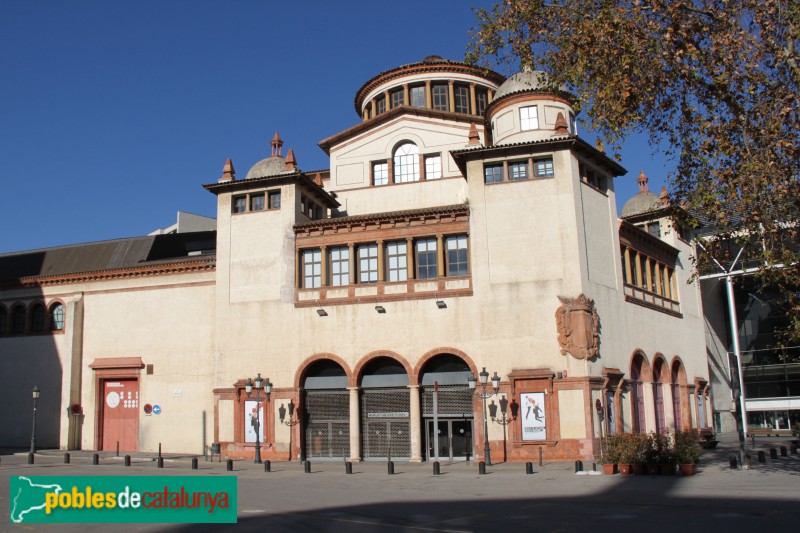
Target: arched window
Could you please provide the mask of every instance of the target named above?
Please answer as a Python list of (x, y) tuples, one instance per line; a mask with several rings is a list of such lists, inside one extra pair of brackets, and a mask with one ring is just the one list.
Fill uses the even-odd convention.
[(31, 307), (30, 314), (30, 327), (32, 332), (40, 332), (44, 331), (45, 311), (43, 304), (35, 304)]
[(394, 171), (395, 183), (399, 183), (419, 181), (420, 176), (419, 163), (419, 149), (415, 144), (408, 142), (397, 147), (394, 153)]
[(0, 335), (5, 335), (7, 332), (7, 325), (8, 315), (5, 307), (0, 305)]
[(64, 329), (64, 308), (63, 304), (59, 303), (53, 303), (50, 308), (50, 329), (53, 331), (59, 331)]
[(25, 322), (26, 316), (25, 309), (22, 305), (18, 305), (12, 309), (12, 322), (11, 326), (13, 334), (21, 334), (25, 332)]
[(663, 377), (662, 373), (663, 369), (663, 361), (658, 360), (653, 369), (653, 387), (656, 421), (656, 432), (660, 433), (666, 431), (663, 386)]
[(683, 428), (682, 417), (680, 387), (680, 376), (681, 367), (679, 362), (674, 362), (672, 370), (672, 390), (673, 408), (675, 423), (675, 429), (680, 430)]
[(632, 418), (635, 424), (634, 431), (642, 433), (647, 432), (646, 425), (644, 397), (644, 391), (642, 379), (642, 357), (638, 354), (631, 367), (631, 394), (633, 415)]

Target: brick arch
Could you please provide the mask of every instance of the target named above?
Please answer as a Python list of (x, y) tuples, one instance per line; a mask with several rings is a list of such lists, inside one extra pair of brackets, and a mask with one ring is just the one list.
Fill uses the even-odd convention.
[[(21, 301), (16, 301), (8, 307), (8, 334), (15, 335), (24, 334), (28, 332), (29, 326), (28, 319), (29, 321), (29, 308)], [(14, 331), (15, 323), (15, 315), (21, 309), (24, 319), (23, 330), (19, 332)]]
[(685, 365), (679, 355), (674, 355), (670, 367), (670, 380), (672, 380), (672, 374), (676, 366), (678, 367), (678, 377), (679, 381), (678, 384), (683, 386), (687, 386), (688, 382), (685, 369)]
[(330, 360), (335, 362), (341, 366), (347, 376), (348, 384), (352, 383), (353, 375), (348, 364), (340, 357), (331, 353), (317, 353), (305, 359), (297, 369), (294, 381), (294, 387), (296, 390), (300, 389), (303, 377), (308, 368), (315, 362), (322, 360)]
[(641, 378), (642, 382), (652, 382), (652, 370), (647, 356), (645, 352), (640, 349), (636, 349), (633, 353), (630, 360), (628, 368), (629, 376), (633, 367), (635, 361), (637, 357), (641, 357), (642, 361), (641, 370)]
[[(651, 377), (654, 381), (654, 369), (660, 364), (662, 368), (661, 379), (661, 383), (671, 383), (671, 368), (665, 356), (661, 352), (656, 352), (653, 358), (653, 361), (651, 369)], [(664, 370), (666, 370), (668, 374), (664, 375)]]
[[(63, 332), (66, 328), (67, 314), (67, 306), (65, 302), (60, 298), (55, 298), (46, 303), (45, 327), (47, 331), (59, 331)], [(59, 330), (52, 330), (52, 309), (58, 304), (62, 305), (63, 315), (63, 327)]]
[(359, 362), (355, 366), (351, 377), (350, 386), (358, 386), (359, 379), (366, 365), (373, 360), (380, 357), (387, 357), (396, 361), (403, 366), (409, 379), (409, 384), (413, 383), (411, 381), (413, 369), (404, 357), (395, 352), (387, 350), (378, 350), (369, 353), (361, 358)]
[(469, 367), (471, 371), (476, 377), (478, 373), (477, 368), (473, 360), (464, 352), (456, 348), (450, 347), (440, 347), (426, 352), (418, 361), (410, 378), (410, 383), (415, 384), (419, 384), (419, 380), (421, 371), (430, 360), (439, 355), (450, 354), (460, 357)]

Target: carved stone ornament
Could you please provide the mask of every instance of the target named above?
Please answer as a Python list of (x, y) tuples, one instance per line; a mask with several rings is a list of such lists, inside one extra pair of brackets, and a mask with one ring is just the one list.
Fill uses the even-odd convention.
[(555, 313), (558, 336), (562, 356), (569, 353), (577, 359), (590, 359), (598, 353), (600, 326), (598, 314), (594, 306), (594, 301), (581, 293), (577, 298), (558, 297), (562, 304)]

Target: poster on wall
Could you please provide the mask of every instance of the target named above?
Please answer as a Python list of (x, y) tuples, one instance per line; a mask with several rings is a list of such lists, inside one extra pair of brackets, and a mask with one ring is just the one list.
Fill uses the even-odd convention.
[(529, 441), (546, 440), (545, 394), (541, 392), (523, 393), (520, 396), (520, 404), (522, 431), (522, 441)]
[(258, 431), (259, 441), (264, 443), (264, 433), (263, 429), (264, 423), (264, 417), (263, 402), (251, 401), (245, 401), (245, 418), (244, 422), (245, 432), (245, 443), (256, 443), (256, 431)]

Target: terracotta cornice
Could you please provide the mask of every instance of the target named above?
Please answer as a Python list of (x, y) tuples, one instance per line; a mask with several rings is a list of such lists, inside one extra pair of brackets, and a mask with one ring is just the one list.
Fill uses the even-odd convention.
[(141, 369), (146, 366), (140, 357), (117, 357), (115, 358), (97, 358), (88, 366), (94, 370), (107, 369)]
[(364, 226), (371, 223), (391, 222), (398, 223), (409, 223), (420, 218), (452, 218), (456, 216), (469, 216), (469, 206), (465, 204), (453, 205), (402, 211), (388, 212), (323, 219), (294, 225), (293, 228), (296, 235), (327, 229), (338, 229)]
[(400, 66), (380, 73), (369, 80), (357, 91), (354, 101), (355, 112), (360, 116), (362, 106), (367, 94), (380, 85), (398, 78), (414, 74), (430, 73), (434, 72), (468, 74), (482, 78), (496, 87), (503, 83), (506, 79), (504, 76), (487, 68), (442, 59), (434, 62), (423, 62)]
[(484, 117), (473, 115), (404, 105), (396, 107), (367, 120), (359, 123), (339, 133), (322, 140), (318, 144), (329, 156), (331, 147), (357, 135), (381, 125), (395, 118), (403, 115), (416, 116), (460, 122), (484, 126)]
[[(314, 182), (313, 174), (300, 171), (296, 171), (261, 177), (212, 183), (203, 185), (204, 188), (216, 195), (223, 193), (245, 191), (260, 187), (267, 187), (280, 185), (297, 182), (305, 186), (329, 207), (335, 208), (340, 206), (339, 202), (327, 191), (322, 187)], [(315, 171), (314, 174), (318, 172), (330, 172), (329, 171)]]
[(183, 260), (179, 262), (163, 262), (132, 267), (95, 271), (45, 276), (32, 276), (22, 277), (17, 280), (0, 285), (1, 288), (32, 287), (50, 285), (61, 285), (69, 283), (75, 283), (105, 281), (128, 278), (146, 277), (206, 271), (214, 271), (216, 263), (216, 256), (201, 259)]

